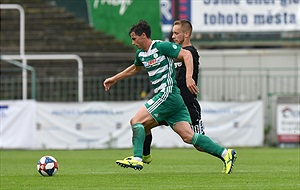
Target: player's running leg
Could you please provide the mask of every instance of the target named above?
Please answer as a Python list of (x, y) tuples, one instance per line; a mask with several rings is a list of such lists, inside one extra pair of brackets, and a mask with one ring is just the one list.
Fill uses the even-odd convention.
[(150, 124), (152, 125), (149, 124), (150, 128), (149, 126), (147, 129), (149, 128), (148, 132), (146, 132), (146, 135), (144, 143), (143, 158), (143, 162), (147, 164), (150, 164), (152, 161), (151, 149), (152, 137), (151, 128), (152, 128), (159, 125), (163, 125), (167, 126), (168, 124), (164, 121), (162, 121), (158, 123), (154, 122)]
[(157, 126), (158, 124), (149, 113), (145, 106), (142, 106), (130, 121), (132, 128), (133, 133), (132, 140), (134, 156), (132, 157), (128, 157), (123, 160), (117, 160), (116, 163), (121, 166), (126, 168), (128, 167), (139, 170), (143, 169), (143, 163), (142, 159), (143, 155), (143, 149), (145, 138), (145, 133), (149, 134), (151, 129), (153, 126)]
[(138, 170), (144, 169), (143, 168), (142, 156), (143, 148), (143, 143), (145, 139), (145, 130), (143, 125), (139, 123), (135, 123), (137, 124), (132, 125), (133, 134), (132, 143), (133, 143), (134, 155), (133, 157), (128, 157), (123, 160), (117, 160), (116, 163), (120, 166), (126, 168), (130, 167), (131, 168)]
[(143, 156), (142, 158), (144, 163), (148, 164), (152, 162), (152, 157), (150, 149), (151, 149), (152, 137), (152, 133), (150, 133), (146, 135), (144, 143), (143, 152)]
[(237, 157), (236, 155), (236, 151), (232, 149), (227, 149), (221, 146), (214, 142), (208, 137), (207, 136), (195, 133), (194, 134), (191, 144), (192, 144), (195, 146), (199, 147), (204, 151), (208, 153), (217, 156), (215, 157), (223, 158), (224, 166), (224, 168), (222, 172), (227, 174), (231, 173), (234, 163)]
[[(192, 123), (191, 127), (194, 132), (203, 135), (205, 135), (204, 126), (201, 117), (201, 107), (198, 101), (198, 100), (195, 99), (192, 101), (185, 100), (189, 113), (191, 117)], [(226, 165), (224, 159), (221, 155), (209, 152), (206, 152), (209, 154), (220, 159), (224, 163), (222, 173), (226, 173)], [(204, 150), (199, 147), (194, 145), (195, 148), (199, 151), (205, 152)]]

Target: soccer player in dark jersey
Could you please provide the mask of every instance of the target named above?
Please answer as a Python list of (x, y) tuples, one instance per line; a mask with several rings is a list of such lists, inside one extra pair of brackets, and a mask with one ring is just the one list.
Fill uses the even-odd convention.
[[(201, 118), (201, 108), (197, 99), (197, 95), (190, 93), (186, 86), (186, 77), (185, 79), (186, 69), (185, 64), (180, 61), (175, 61), (176, 75), (177, 84), (181, 91), (181, 94), (185, 103), (188, 108), (191, 117), (193, 130), (198, 133), (204, 134), (204, 130)], [(197, 84), (198, 80), (199, 68), (200, 64), (199, 63), (199, 55), (195, 47), (191, 45), (190, 39), (192, 28), (192, 26), (190, 22), (186, 20), (179, 20), (174, 22), (173, 31), (172, 29), (173, 34), (172, 37), (174, 42), (181, 45), (183, 49), (185, 49), (191, 52), (193, 59), (193, 73), (192, 77)]]
[[(185, 104), (187, 107), (191, 118), (192, 124), (191, 126), (194, 132), (204, 135), (205, 134), (204, 129), (203, 123), (201, 117), (201, 107), (197, 99), (197, 95), (190, 92), (186, 85), (186, 67), (182, 60), (175, 60), (176, 76), (177, 85), (181, 91), (181, 95), (183, 99)], [(185, 49), (191, 52), (193, 59), (193, 72), (192, 77), (197, 85), (199, 70), (200, 65), (199, 60), (200, 57), (197, 50), (191, 43), (190, 39), (192, 31), (192, 27), (191, 23), (187, 20), (178, 20), (174, 22), (172, 30), (172, 38), (175, 43), (181, 45), (183, 49)], [(152, 156), (150, 153), (150, 148), (152, 140), (152, 133), (146, 135), (144, 143), (143, 156), (143, 163), (150, 163), (152, 160)], [(210, 154), (224, 161), (222, 157), (216, 154), (208, 153)], [(226, 173), (226, 166), (224, 163), (223, 173)], [(200, 151), (204, 151), (199, 147), (195, 146), (196, 149)], [(168, 125), (164, 122), (160, 122), (161, 125)]]

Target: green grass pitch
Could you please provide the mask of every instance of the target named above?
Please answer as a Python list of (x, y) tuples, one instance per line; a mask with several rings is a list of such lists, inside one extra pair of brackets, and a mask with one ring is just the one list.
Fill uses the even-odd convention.
[[(219, 190), (223, 189), (260, 190), (289, 190), (300, 190), (300, 153), (299, 148), (279, 149), (281, 148), (236, 148), (238, 157), (232, 174), (221, 174), (223, 163), (219, 160), (207, 154), (198, 152), (192, 148), (178, 149), (162, 149), (152, 148), (153, 162), (148, 165), (144, 165), (144, 169), (140, 171), (129, 168), (125, 169), (118, 166), (114, 161), (132, 155), (132, 149), (93, 150), (0, 150), (0, 178), (0, 189), (5, 190), (9, 189), (13, 190), (28, 189), (33, 190), (37, 189), (46, 190), (77, 190), (86, 189), (90, 190), (107, 189), (139, 189), (143, 190), (190, 189), (215, 189)], [(36, 169), (36, 162), (44, 155), (51, 155), (55, 157), (59, 164), (59, 169), (56, 175), (51, 177), (44, 177), (39, 174)]]

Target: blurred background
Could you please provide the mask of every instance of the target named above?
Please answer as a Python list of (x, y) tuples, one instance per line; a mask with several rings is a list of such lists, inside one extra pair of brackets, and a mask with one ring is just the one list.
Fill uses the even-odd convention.
[(282, 109), (286, 111), (288, 105), (293, 104), (290, 114), (293, 118), (292, 125), (293, 143), (300, 144), (299, 136), (300, 110), (299, 106), (300, 88), (300, 18), (299, 1), (293, 0), (276, 0), (272, 1), (258, 0), (229, 0), (225, 1), (205, 0), (121, 0), (117, 1), (103, 0), (1, 0), (1, 37), (0, 41), (1, 59), (1, 88), (0, 97), (1, 101), (12, 100), (35, 100), (39, 102), (53, 102), (57, 103), (98, 101), (102, 102), (119, 101), (142, 101), (151, 90), (147, 76), (144, 71), (137, 75), (119, 82), (109, 93), (105, 92), (102, 84), (104, 79), (117, 73), (133, 63), (136, 49), (132, 46), (128, 33), (130, 27), (141, 19), (147, 20), (152, 28), (152, 39), (170, 40), (171, 30), (173, 21), (179, 19), (188, 19), (193, 25), (192, 43), (199, 51), (201, 64), (198, 84), (200, 89), (199, 101), (230, 102), (242, 102), (261, 101), (263, 105), (263, 115), (264, 145), (276, 145), (280, 140), (276, 133), (278, 113), (283, 115), (287, 113), (278, 109), (278, 104), (283, 105)]

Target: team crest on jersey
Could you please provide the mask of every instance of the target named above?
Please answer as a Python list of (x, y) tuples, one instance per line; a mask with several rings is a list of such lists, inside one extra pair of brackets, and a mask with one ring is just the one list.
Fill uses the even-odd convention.
[(177, 46), (175, 44), (171, 47), (173, 47), (173, 49), (177, 49)]
[(154, 54), (153, 55), (154, 58), (158, 58), (158, 54), (156, 53)]

